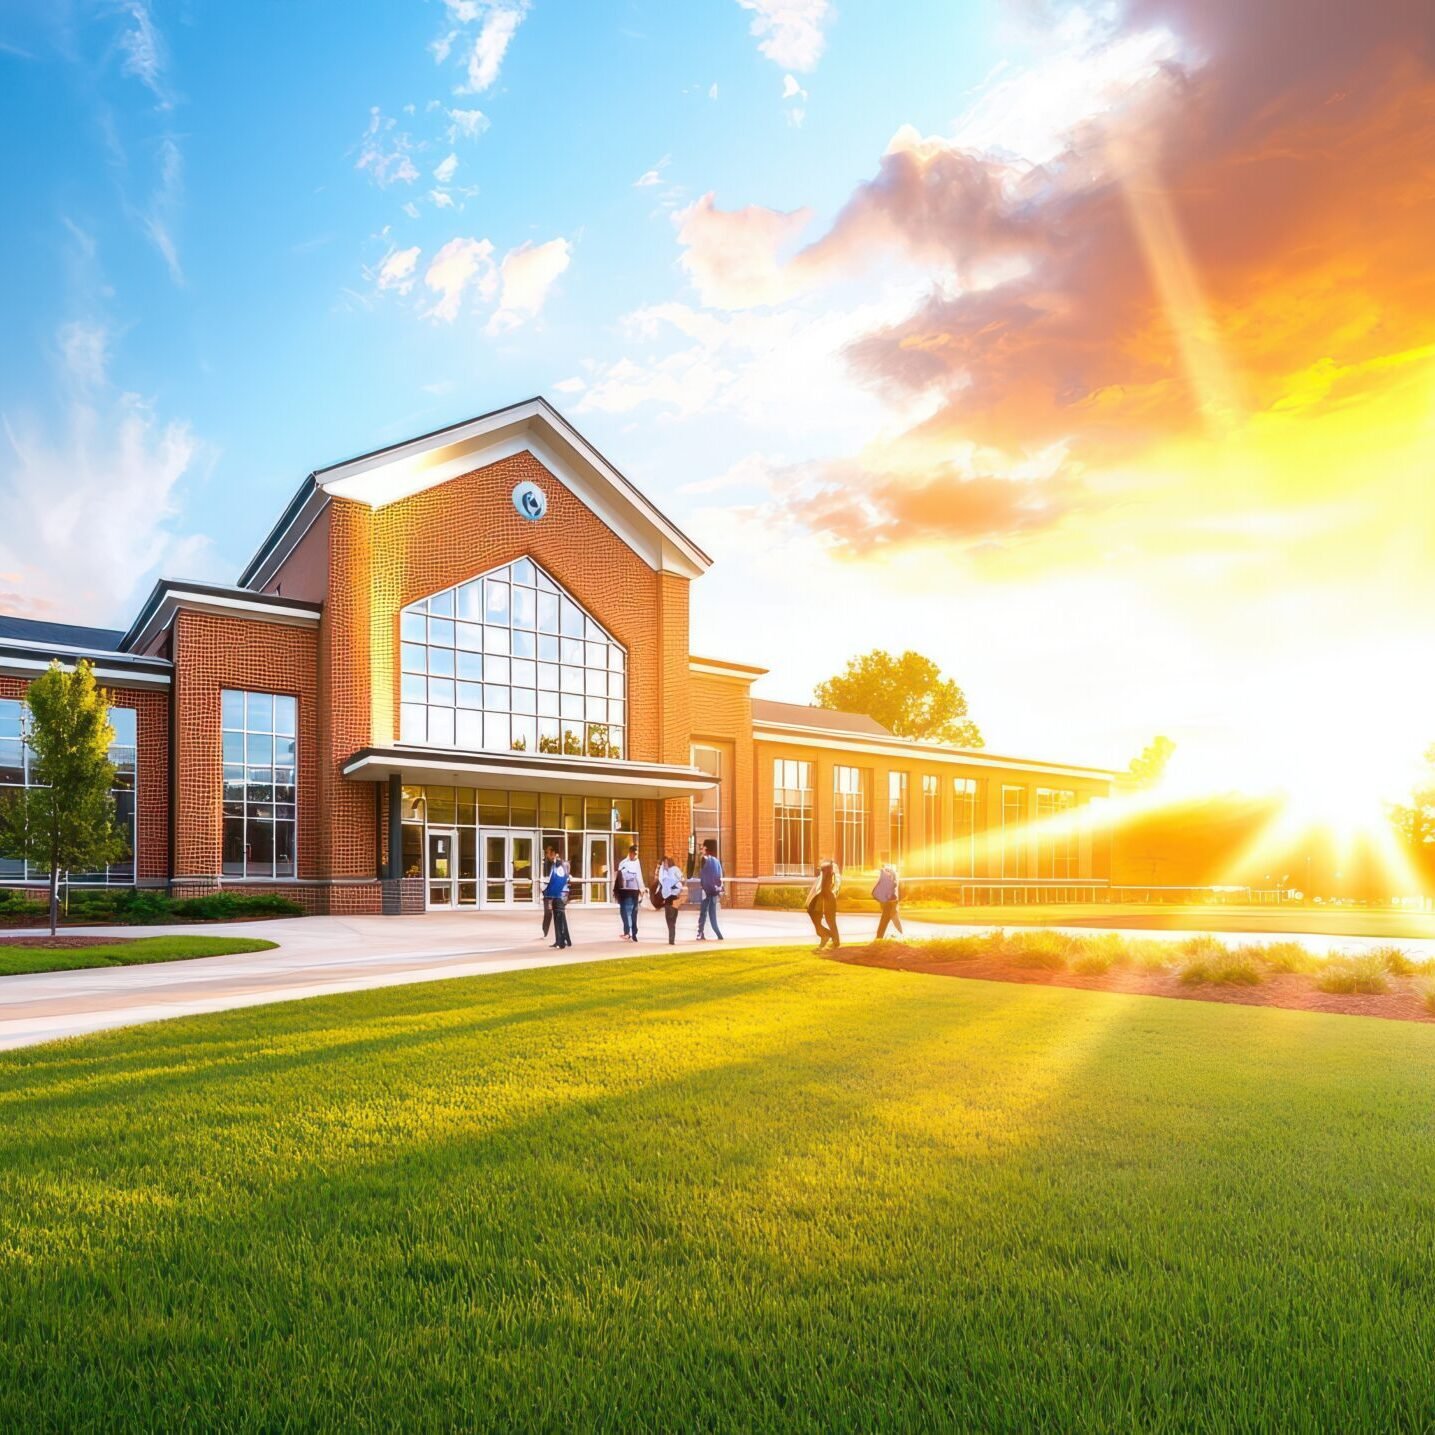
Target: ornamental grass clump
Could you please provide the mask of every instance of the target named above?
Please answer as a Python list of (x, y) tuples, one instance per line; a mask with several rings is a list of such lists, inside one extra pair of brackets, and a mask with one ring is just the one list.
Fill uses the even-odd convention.
[(1371, 949), (1368, 955), (1373, 959), (1379, 959), (1389, 974), (1396, 977), (1413, 976), (1423, 969), (1423, 964), (1415, 961), (1400, 947), (1392, 945), (1382, 945)]
[(917, 952), (923, 959), (934, 962), (961, 962), (975, 960), (990, 954), (990, 938), (980, 935), (962, 935), (964, 936), (934, 938), (923, 942)]
[(1316, 985), (1320, 991), (1334, 994), (1374, 995), (1386, 992), (1389, 987), (1389, 969), (1380, 949), (1357, 955), (1345, 954), (1329, 958), (1316, 978)]
[(1093, 936), (1074, 939), (1072, 945), (1071, 967), (1075, 972), (1086, 975), (1106, 974), (1112, 967), (1128, 965), (1131, 960), (1130, 945), (1117, 933), (1106, 933)]
[(1251, 954), (1251, 948), (1230, 949), (1223, 943), (1209, 936), (1194, 937), (1181, 945), (1182, 960), (1180, 980), (1186, 984), (1255, 985), (1263, 981), (1263, 971)]
[(1261, 946), (1253, 946), (1249, 949), (1255, 957), (1271, 973), (1308, 973), (1318, 971), (1322, 964), (1320, 959), (1297, 941), (1280, 941)]
[(1053, 971), (1064, 969), (1077, 944), (1075, 939), (1057, 931), (1039, 930), (1018, 933), (1007, 940), (1005, 955), (1010, 964), (1016, 968)]

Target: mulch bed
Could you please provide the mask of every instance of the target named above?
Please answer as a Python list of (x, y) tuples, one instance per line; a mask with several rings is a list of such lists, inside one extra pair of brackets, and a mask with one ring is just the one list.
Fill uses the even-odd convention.
[(1334, 1014), (1370, 1016), (1386, 1019), (1435, 1023), (1435, 1015), (1426, 1008), (1421, 979), (1390, 977), (1388, 990), (1381, 994), (1338, 994), (1319, 991), (1311, 974), (1273, 973), (1256, 986), (1183, 983), (1175, 971), (1146, 971), (1136, 967), (1113, 967), (1106, 972), (1089, 974), (1064, 969), (1052, 970), (1021, 967), (1001, 959), (980, 958), (958, 962), (927, 959), (921, 948), (899, 943), (885, 943), (879, 948), (868, 946), (843, 947), (829, 959), (845, 963), (949, 977), (1053, 986), (1179, 999), (1218, 1002)]
[(136, 940), (136, 938), (103, 936), (45, 936), (0, 937), (0, 946), (16, 946), (31, 949), (41, 948), (45, 949), (68, 950), (110, 945)]

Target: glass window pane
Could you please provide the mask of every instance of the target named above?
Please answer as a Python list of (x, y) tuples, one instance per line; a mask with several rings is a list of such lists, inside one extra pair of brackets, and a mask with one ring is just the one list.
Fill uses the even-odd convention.
[(589, 722), (606, 723), (608, 714), (606, 698), (587, 698), (585, 702), (584, 715)]
[(401, 699), (405, 702), (421, 702), (426, 700), (426, 681), (421, 675), (406, 673), (401, 676)]
[(403, 642), (421, 643), (426, 641), (427, 634), (426, 621), (423, 615), (407, 609), (401, 615), (400, 637)]
[(585, 736), (583, 723), (579, 721), (575, 722), (565, 718), (562, 723), (561, 752), (566, 755), (581, 756), (584, 751)]
[(279, 877), (292, 877), (295, 872), (295, 824), (291, 821), (276, 822), (275, 831), (275, 875)]
[(584, 700), (581, 694), (574, 694), (566, 693), (561, 695), (560, 704), (560, 714), (565, 718), (582, 718), (584, 713)]
[(272, 766), (274, 746), (272, 737), (264, 734), (251, 731), (246, 740), (245, 760), (252, 767), (256, 765)]
[(481, 584), (475, 581), (461, 585), (457, 591), (457, 617), (471, 621), (479, 621), (482, 615), (481, 608), (482, 601)]
[(482, 628), (479, 624), (459, 622), (456, 626), (455, 642), (459, 648), (475, 652), (482, 651)]
[(223, 826), (222, 859), (222, 875), (244, 876), (244, 824), (242, 818), (225, 818)]
[(227, 731), (223, 734), (222, 743), (222, 758), (225, 763), (243, 763), (245, 759), (245, 740), (242, 732), (231, 732)]
[(242, 729), (244, 725), (244, 695), (243, 691), (225, 690), (222, 694), (222, 727), (226, 729)]
[(536, 596), (532, 589), (516, 587), (513, 591), (513, 616), (512, 620), (514, 627), (531, 630), (536, 626), (537, 606)]
[(537, 655), (541, 661), (552, 662), (557, 662), (559, 657), (559, 639), (555, 636), (540, 634), (538, 638)]
[(509, 605), (509, 587), (507, 583), (490, 579), (485, 582), (485, 599), (486, 603), (485, 620), (490, 623), (507, 624)]
[(431, 705), (450, 707), (454, 705), (455, 697), (454, 684), (452, 679), (430, 678), (428, 685), (428, 700)]
[(0, 738), (0, 785), (23, 786), (25, 781), (22, 742), (17, 738)]
[(413, 703), (403, 703), (401, 707), (401, 741), (409, 743), (425, 743), (427, 739), (427, 710), (425, 706)]
[(481, 681), (483, 674), (483, 659), (478, 653), (472, 652), (459, 651), (456, 655), (457, 674), (459, 678), (471, 681)]
[[(511, 675), (511, 680), (515, 685), (532, 688), (537, 685), (536, 664), (531, 661), (524, 661), (516, 659), (512, 662)], [(508, 674), (504, 674), (503, 681), (509, 680)]]
[(486, 713), (484, 717), (484, 750), (505, 751), (510, 749), (510, 720), (506, 714)]
[(428, 600), (428, 610), (430, 614), (452, 619), (454, 612), (453, 594), (450, 590), (442, 593), (430, 596)]
[(476, 710), (464, 708), (456, 713), (456, 745), (461, 748), (475, 750), (482, 748), (482, 713)]
[[(0, 739), (21, 737), (22, 704), (16, 699), (0, 699)], [(235, 695), (225, 691), (223, 695), (224, 710), (226, 718), (225, 726), (229, 725), (227, 719), (230, 701)]]
[(551, 754), (560, 752), (560, 738), (559, 723), (557, 717), (540, 717), (538, 723), (539, 742), (538, 747), (538, 752)]
[(588, 669), (585, 675), (585, 690), (588, 695), (606, 697), (608, 678), (606, 671)]
[(276, 695), (274, 700), (275, 722), (275, 732), (282, 735), (295, 735), (297, 731), (297, 699), (291, 696)]
[(510, 660), (504, 656), (492, 655), (485, 658), (484, 671), (485, 681), (492, 683), (508, 683), (510, 679)]
[(619, 700), (625, 696), (624, 691), (625, 681), (622, 672), (610, 672), (608, 680), (608, 688), (609, 696)]
[(460, 707), (471, 708), (482, 708), (482, 685), (474, 682), (458, 682), (457, 687), (457, 702)]
[(534, 584), (536, 575), (535, 566), (527, 557), (516, 560), (511, 566), (513, 582), (530, 585)]
[(296, 739), (291, 737), (277, 737), (274, 742), (274, 761), (277, 767), (292, 768), (296, 762)]
[(451, 620), (430, 617), (428, 624), (428, 640), (430, 645), (445, 646), (453, 646), (455, 634), (455, 625)]
[(509, 629), (489, 625), (484, 628), (484, 649), (486, 653), (493, 654), (507, 655), (509, 651)]
[(616, 726), (609, 726), (609, 757), (614, 758), (620, 758), (624, 755), (623, 746), (624, 730)]
[(513, 688), (512, 693), (512, 708), (515, 713), (532, 714), (536, 713), (536, 691), (529, 688)]
[(558, 633), (559, 615), (559, 601), (556, 595), (540, 591), (537, 595), (537, 625), (540, 632), (546, 634), (554, 634)]
[(456, 810), (455, 789), (450, 786), (430, 786), (425, 789), (428, 801), (428, 820), (431, 825), (452, 826), (456, 819)]
[(539, 715), (557, 717), (559, 710), (559, 699), (557, 693), (546, 689), (540, 689), (537, 694), (537, 706)]
[(561, 597), (560, 602), (560, 630), (563, 635), (581, 638), (583, 633), (583, 616), (576, 604), (566, 597)]
[(537, 732), (536, 719), (532, 717), (515, 716), (511, 721), (511, 746), (513, 750), (528, 752), (537, 752)]
[(581, 693), (583, 689), (583, 674), (581, 669), (569, 666), (564, 666), (561, 671), (561, 690), (565, 693)]
[(401, 662), (403, 670), (423, 673), (426, 669), (426, 651), (423, 646), (411, 643), (403, 643), (401, 647)]
[(532, 659), (536, 653), (536, 642), (534, 633), (515, 630), (512, 635), (512, 652), (515, 657)]
[(559, 670), (557, 664), (547, 663), (539, 663), (537, 667), (537, 679), (539, 688), (550, 691), (557, 691), (559, 686)]
[(431, 647), (428, 650), (428, 670), (431, 675), (450, 677), (454, 675), (455, 652), (451, 649)]
[(484, 706), (486, 710), (493, 712), (507, 712), (510, 708), (509, 695), (510, 691), (507, 686), (486, 684), (484, 688)]
[(433, 745), (453, 746), (454, 741), (454, 713), (452, 709), (430, 707), (428, 721), (428, 742)]
[(274, 842), (274, 829), (272, 821), (255, 820), (251, 816), (246, 825), (247, 856), (246, 863), (246, 876), (273, 876)]
[(580, 640), (564, 636), (561, 640), (561, 653), (563, 664), (582, 665), (584, 658), (584, 645)]
[(607, 648), (605, 644), (588, 640), (584, 645), (585, 661), (589, 667), (606, 667)]
[(136, 743), (136, 711), (131, 708), (112, 707), (109, 714), (110, 722), (115, 734), (112, 740), (112, 747), (125, 747), (133, 749)]
[(249, 732), (273, 733), (273, 695), (251, 692), (246, 694), (246, 726)]

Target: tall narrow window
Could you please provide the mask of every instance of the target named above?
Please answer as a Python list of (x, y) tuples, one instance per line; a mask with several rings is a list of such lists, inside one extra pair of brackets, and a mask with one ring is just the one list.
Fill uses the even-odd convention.
[(293, 696), (226, 690), (222, 692), (223, 799), (222, 874), (239, 878), (292, 878), (296, 875), (297, 785), (297, 701)]
[(1045, 878), (1069, 878), (1075, 875), (1076, 832), (1075, 823), (1076, 793), (1070, 790), (1038, 788), (1036, 792), (1038, 867), (1037, 876)]
[(953, 837), (951, 845), (951, 873), (957, 876), (976, 876), (976, 838), (978, 829), (981, 786), (976, 778), (953, 778)]
[[(117, 825), (126, 842), (126, 850), (120, 858), (99, 871), (69, 874), (69, 881), (78, 884), (130, 885), (135, 881), (136, 803), (138, 781), (137, 760), (137, 714), (134, 708), (111, 706), (109, 716), (114, 733), (107, 755), (117, 771), (112, 791)], [(0, 798), (7, 791), (35, 784), (32, 768), (33, 759), (24, 737), (24, 706), (18, 699), (0, 699)], [(0, 880), (36, 880), (49, 875), (19, 859), (0, 859)]]
[(1003, 841), (1002, 876), (1008, 878), (1027, 877), (1027, 857), (1028, 833), (1026, 827), (1026, 789), (1021, 786), (1002, 786), (1002, 831)]
[(907, 772), (891, 771), (889, 775), (888, 814), (888, 847), (892, 862), (900, 863), (905, 860), (907, 849), (907, 827), (908, 777)]
[(626, 653), (594, 619), (527, 557), (410, 605), (400, 614), (401, 741), (474, 751), (514, 751), (621, 758), (626, 750)]
[(813, 839), (813, 772), (811, 762), (777, 759), (774, 763), (773, 795), (774, 813), (774, 868), (778, 875), (805, 875), (810, 873), (814, 864)]
[(691, 799), (691, 821), (699, 861), (705, 840), (715, 840), (720, 861), (728, 862), (730, 858), (724, 838), (723, 822), (724, 814), (723, 789), (723, 754), (721, 749), (712, 746), (694, 744), (691, 749), (692, 765), (717, 780), (718, 785), (709, 791), (697, 794)]
[(867, 840), (869, 809), (870, 770), (836, 765), (834, 771), (834, 814), (838, 865), (841, 870), (864, 870), (869, 864)]
[(942, 841), (940, 778), (935, 775), (923, 775), (922, 780), (923, 837), (925, 855), (924, 870), (930, 875), (944, 874), (946, 862)]

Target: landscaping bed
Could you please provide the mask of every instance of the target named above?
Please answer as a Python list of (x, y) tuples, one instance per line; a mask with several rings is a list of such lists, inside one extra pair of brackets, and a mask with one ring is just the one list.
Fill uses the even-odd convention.
[(259, 939), (216, 937), (188, 934), (142, 938), (38, 937), (0, 940), (0, 977), (73, 969), (136, 965), (275, 949), (275, 942)]
[[(61, 926), (133, 925), (158, 925), (305, 916), (301, 905), (278, 894), (223, 891), (197, 898), (177, 899), (152, 889), (121, 888), (112, 890), (85, 889), (72, 892), (59, 920)], [(48, 900), (34, 900), (24, 888), (0, 888), (0, 929), (48, 926), (49, 916)]]
[(1398, 947), (1388, 946), (1321, 959), (1294, 941), (1230, 946), (1205, 935), (1179, 942), (1128, 938), (1113, 934), (1085, 937), (1049, 931), (999, 932), (907, 942), (890, 940), (840, 948), (831, 959), (864, 966), (984, 980), (1014, 982), (1183, 999), (1435, 1023), (1435, 964), (1414, 961)]

